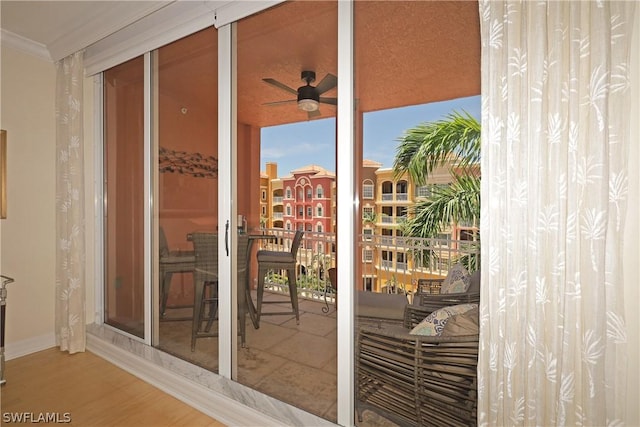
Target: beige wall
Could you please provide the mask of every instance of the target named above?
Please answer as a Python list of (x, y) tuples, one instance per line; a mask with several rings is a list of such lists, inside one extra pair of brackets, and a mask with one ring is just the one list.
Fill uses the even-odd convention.
[[(54, 345), (55, 278), (55, 68), (54, 63), (2, 46), (0, 126), (8, 132), (8, 218), (0, 221), (0, 272), (15, 278), (16, 282), (8, 286), (6, 331), (6, 350), (8, 359)], [(94, 229), (95, 218), (94, 182), (88, 181), (85, 190), (87, 229), (86, 251), (87, 267), (87, 323), (95, 322), (94, 259), (95, 248)], [(93, 115), (93, 78), (84, 81), (85, 103), (85, 174), (92, 178), (95, 162)]]
[(1, 76), (2, 91), (1, 108), (1, 127), (7, 131), (8, 143), (8, 175), (8, 214), (6, 219), (0, 220), (2, 257), (0, 263), (2, 274), (14, 277), (16, 281), (8, 287), (6, 334), (7, 357), (10, 358), (15, 347), (11, 344), (38, 341), (53, 344), (54, 330), (55, 260), (55, 69), (52, 63), (3, 46)]

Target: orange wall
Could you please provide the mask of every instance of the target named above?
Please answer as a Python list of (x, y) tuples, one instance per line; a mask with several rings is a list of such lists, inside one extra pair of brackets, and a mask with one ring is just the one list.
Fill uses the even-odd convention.
[[(260, 226), (260, 129), (246, 124), (238, 124), (237, 171), (237, 193), (238, 197), (237, 206), (237, 213), (246, 217), (249, 234), (256, 233)], [(250, 283), (254, 284), (257, 283), (257, 262), (253, 253), (249, 255), (252, 263), (250, 269)], [(253, 250), (254, 254), (257, 249), (254, 247)]]

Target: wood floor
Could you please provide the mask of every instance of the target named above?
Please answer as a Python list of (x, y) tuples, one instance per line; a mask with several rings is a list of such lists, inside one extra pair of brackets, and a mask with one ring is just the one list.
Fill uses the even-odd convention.
[(224, 425), (97, 356), (89, 352), (71, 355), (56, 348), (47, 350), (8, 361), (5, 368), (5, 378), (7, 382), (0, 390), (0, 402), (2, 417), (1, 423), (17, 423), (17, 419), (10, 421), (10, 417), (31, 417), (33, 421), (47, 417), (54, 423), (70, 419), (70, 424), (80, 426), (156, 427), (173, 426), (199, 426), (220, 427)]

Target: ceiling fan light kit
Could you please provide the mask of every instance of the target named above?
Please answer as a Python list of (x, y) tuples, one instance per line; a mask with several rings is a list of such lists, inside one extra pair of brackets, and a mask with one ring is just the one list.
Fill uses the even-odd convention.
[[(269, 78), (262, 79), (264, 82), (287, 92), (297, 95), (297, 104), (299, 110), (307, 112), (310, 118), (316, 117), (320, 115), (319, 111), (319, 104), (322, 103), (336, 105), (337, 101), (336, 98), (321, 98), (320, 95), (336, 87), (337, 85), (337, 78), (331, 74), (327, 74), (316, 87), (310, 85), (315, 81), (316, 75), (314, 71), (301, 71), (301, 78), (306, 84), (295, 90), (273, 79)], [(290, 101), (279, 101), (265, 104), (266, 105), (277, 105), (289, 102)]]
[(298, 102), (298, 108), (303, 111), (310, 112), (318, 110), (319, 106), (319, 102), (313, 99), (299, 99)]

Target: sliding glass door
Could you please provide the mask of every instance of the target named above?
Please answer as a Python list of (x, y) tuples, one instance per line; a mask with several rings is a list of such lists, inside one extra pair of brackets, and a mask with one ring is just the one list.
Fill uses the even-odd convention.
[(105, 323), (143, 339), (145, 334), (145, 299), (144, 180), (144, 57), (138, 57), (104, 72), (104, 147), (105, 223)]
[[(219, 234), (225, 230), (218, 225), (218, 175), (219, 167), (218, 144), (217, 83), (218, 31), (211, 27), (162, 47), (155, 51), (153, 72), (154, 90), (154, 131), (155, 179), (154, 230), (158, 236), (158, 280), (153, 284), (158, 296), (154, 306), (160, 312), (153, 318), (158, 319), (155, 345), (161, 349), (214, 372), (218, 372), (218, 260), (216, 256)], [(210, 301), (198, 307), (194, 306), (195, 299), (204, 297)]]
[(281, 314), (292, 311), (287, 275), (281, 270), (263, 271), (260, 278), (255, 251), (250, 254), (248, 299), (256, 300), (258, 283), (265, 283), (259, 324), (246, 323), (246, 345), (237, 352), (238, 381), (272, 397), (334, 422), (337, 420), (336, 339), (337, 315), (332, 294), (327, 296), (328, 269), (335, 267), (335, 168), (337, 81), (337, 43), (338, 1), (290, 1), (237, 22), (237, 103), (238, 211), (247, 221), (248, 235), (264, 235), (265, 239), (255, 240), (253, 247), (284, 253), (289, 251), (296, 231), (304, 231), (302, 242), (295, 255), (299, 322), (294, 314)]

